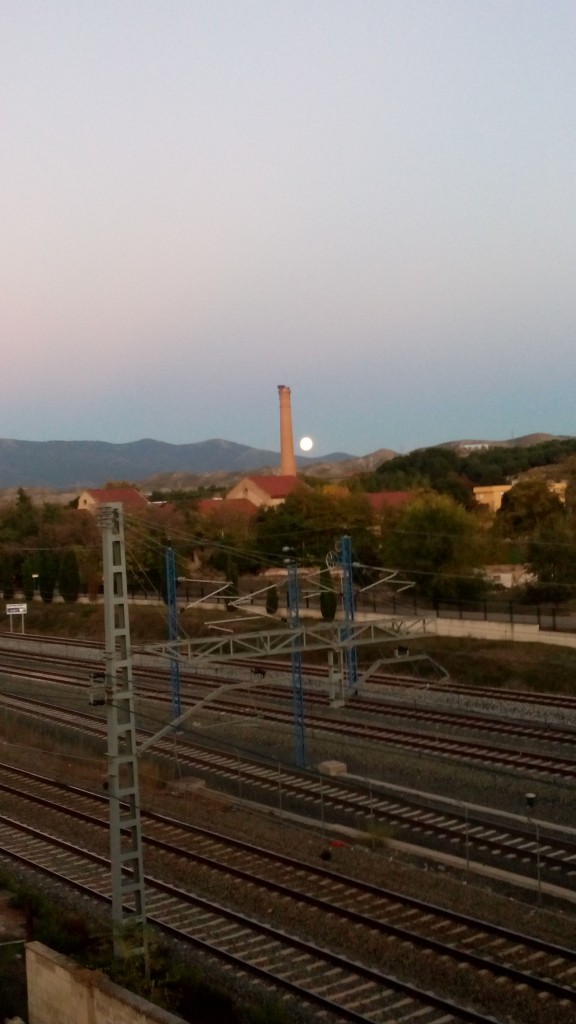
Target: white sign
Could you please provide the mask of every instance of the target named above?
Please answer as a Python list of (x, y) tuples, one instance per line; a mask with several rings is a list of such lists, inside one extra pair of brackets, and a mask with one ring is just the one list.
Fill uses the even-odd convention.
[(21, 603), (19, 604), (6, 604), (6, 614), (11, 615), (23, 615), (27, 613), (27, 603)]

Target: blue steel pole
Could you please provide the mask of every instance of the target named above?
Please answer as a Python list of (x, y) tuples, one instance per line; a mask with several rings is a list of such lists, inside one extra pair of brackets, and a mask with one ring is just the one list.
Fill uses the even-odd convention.
[[(179, 640), (178, 620), (176, 602), (176, 581), (175, 558), (172, 547), (168, 547), (165, 552), (166, 564), (166, 586), (168, 610), (169, 632), (169, 641), (175, 641)], [(180, 683), (180, 664), (177, 658), (170, 658), (170, 670), (172, 705), (172, 715), (174, 719), (180, 717), (182, 711), (181, 706)]]
[[(302, 661), (298, 637), (294, 636), (292, 641), (291, 656), (294, 726), (294, 746), (295, 762), (298, 767), (306, 767), (304, 720), (303, 692), (302, 681)], [(299, 601), (297, 567), (296, 562), (292, 559), (287, 559), (287, 577), (289, 624), (290, 628), (296, 631), (299, 627)]]
[[(347, 641), (351, 634), (350, 626), (354, 623), (355, 616), (352, 565), (352, 549), (350, 536), (346, 535), (341, 539), (340, 548), (340, 559), (343, 575), (343, 601), (345, 621), (343, 632), (344, 637)], [(356, 647), (346, 647), (347, 689), (351, 691), (356, 689), (358, 672), (357, 663), (357, 652)]]

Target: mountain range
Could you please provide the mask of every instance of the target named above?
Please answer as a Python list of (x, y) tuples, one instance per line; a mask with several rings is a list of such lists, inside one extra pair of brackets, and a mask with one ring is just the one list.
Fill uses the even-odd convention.
[[(0, 490), (19, 487), (77, 491), (87, 487), (102, 487), (108, 481), (129, 481), (151, 489), (165, 489), (197, 486), (201, 482), (229, 485), (233, 479), (249, 472), (277, 472), (280, 461), (279, 453), (220, 439), (178, 445), (147, 439), (126, 443), (113, 443), (94, 441), (30, 441), (0, 439)], [(328, 478), (370, 471), (399, 453), (383, 448), (359, 458), (339, 451), (322, 457), (296, 455), (298, 471)], [(450, 441), (438, 446), (471, 449), (480, 446), (525, 446), (557, 438), (553, 435), (539, 433), (502, 441)]]
[[(199, 474), (222, 472), (239, 475), (249, 472), (279, 465), (280, 457), (278, 453), (218, 439), (195, 443), (177, 445), (146, 439), (120, 444), (95, 441), (47, 441), (37, 442), (6, 439), (0, 439), (0, 489), (16, 487), (82, 488), (89, 487), (101, 487), (109, 480), (141, 482), (160, 475), (184, 473)], [(336, 452), (319, 459), (297, 456), (298, 469), (321, 463), (338, 463), (352, 458), (344, 453)]]

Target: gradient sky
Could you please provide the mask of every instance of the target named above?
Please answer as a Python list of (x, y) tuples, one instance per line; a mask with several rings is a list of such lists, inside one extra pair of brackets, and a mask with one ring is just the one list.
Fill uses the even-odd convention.
[(27, 440), (86, 439), (122, 442), (148, 437), (179, 444), (218, 438), (279, 449), (277, 384), (291, 386), (295, 436), (310, 434), (318, 455), (338, 450), (360, 455), (385, 447), (400, 451), (457, 438), (499, 439), (538, 431), (576, 435), (576, 288), (574, 277), (576, 231), (576, 2), (570, 0), (4, 0), (0, 3), (1, 205), (0, 321), (2, 337), (0, 436)]

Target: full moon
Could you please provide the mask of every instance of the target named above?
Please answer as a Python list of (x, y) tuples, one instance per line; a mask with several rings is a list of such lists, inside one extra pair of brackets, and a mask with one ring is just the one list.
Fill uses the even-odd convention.
[(306, 437), (302, 437), (299, 443), (299, 446), (302, 451), (310, 451), (313, 446), (313, 441), (310, 437), (304, 436)]

